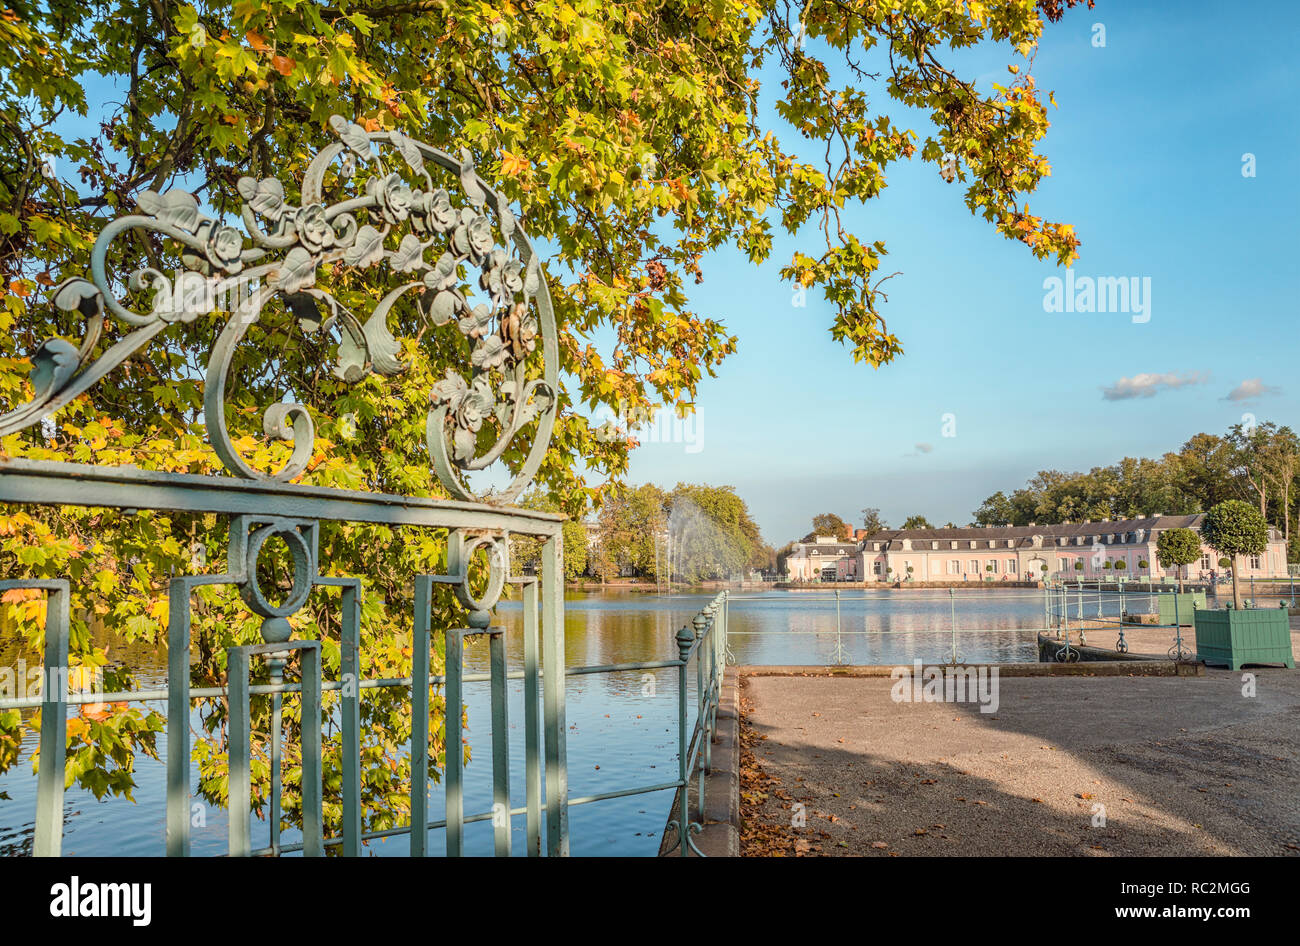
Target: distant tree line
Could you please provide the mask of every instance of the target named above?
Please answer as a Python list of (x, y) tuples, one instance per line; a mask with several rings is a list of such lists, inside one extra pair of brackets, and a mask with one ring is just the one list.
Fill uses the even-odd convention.
[(1225, 500), (1245, 500), (1288, 539), (1289, 561), (1300, 561), (1300, 534), (1293, 543), (1290, 527), (1296, 516), (1297, 476), (1300, 472), (1300, 440), (1290, 427), (1267, 422), (1256, 425), (1235, 424), (1223, 436), (1207, 433), (1194, 434), (1181, 448), (1158, 459), (1127, 457), (1112, 465), (1095, 467), (1086, 473), (1042, 470), (1009, 496), (1001, 490), (988, 497), (973, 514), (976, 525), (1056, 524), (1065, 521), (1135, 518), (1150, 514), (1183, 515), (1207, 511)]

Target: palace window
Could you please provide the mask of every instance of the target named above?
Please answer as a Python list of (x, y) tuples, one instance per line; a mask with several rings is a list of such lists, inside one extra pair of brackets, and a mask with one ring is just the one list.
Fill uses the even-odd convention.
[(1008, 559), (1006, 563), (1006, 572), (1009, 574), (1017, 574), (1017, 563), (1015, 559)]
[(969, 566), (969, 572), (973, 574), (979, 574), (979, 564), (978, 560), (969, 560), (968, 564)]
[(1261, 567), (1261, 560), (1260, 556), (1256, 555), (1250, 557), (1250, 568), (1254, 570), (1259, 570)]

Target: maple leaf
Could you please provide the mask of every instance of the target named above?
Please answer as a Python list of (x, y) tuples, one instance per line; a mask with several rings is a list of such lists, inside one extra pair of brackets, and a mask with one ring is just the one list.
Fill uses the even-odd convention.
[(513, 177), (519, 177), (526, 173), (528, 166), (528, 162), (523, 158), (503, 148), (501, 152), (501, 168), (503, 173)]

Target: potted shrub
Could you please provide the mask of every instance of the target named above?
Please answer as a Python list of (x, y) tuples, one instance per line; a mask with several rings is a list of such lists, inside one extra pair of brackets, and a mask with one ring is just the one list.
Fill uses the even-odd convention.
[(1251, 505), (1239, 500), (1228, 500), (1215, 506), (1206, 514), (1202, 527), (1202, 534), (1206, 543), (1229, 560), (1232, 569), (1233, 605), (1231, 609), (1198, 610), (1194, 614), (1198, 661), (1224, 663), (1234, 671), (1246, 664), (1281, 663), (1290, 668), (1295, 667), (1287, 611), (1276, 608), (1243, 608), (1237, 578), (1236, 560), (1241, 556), (1262, 554), (1268, 546), (1268, 527), (1262, 515)]
[(1174, 594), (1162, 593), (1158, 599), (1160, 623), (1164, 625), (1181, 624), (1191, 624), (1195, 610), (1206, 607), (1205, 592), (1187, 594), (1183, 592), (1184, 568), (1199, 559), (1202, 553), (1201, 537), (1193, 530), (1185, 528), (1163, 530), (1157, 537), (1157, 560), (1162, 567), (1175, 569), (1178, 591)]
[(1163, 568), (1176, 568), (1179, 594), (1183, 591), (1183, 568), (1201, 557), (1201, 540), (1193, 530), (1187, 528), (1167, 529), (1160, 533), (1157, 539), (1157, 559)]

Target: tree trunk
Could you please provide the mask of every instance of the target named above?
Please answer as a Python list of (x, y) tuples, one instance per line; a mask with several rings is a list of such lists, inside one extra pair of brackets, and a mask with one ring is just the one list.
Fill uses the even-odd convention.
[(1242, 608), (1242, 598), (1241, 600), (1238, 584), (1238, 571), (1237, 564), (1238, 556), (1234, 555), (1232, 558), (1232, 573), (1233, 591), (1234, 609), (1240, 611)]
[(1284, 540), (1289, 548), (1290, 503), (1289, 496), (1291, 481), (1291, 476), (1284, 480), (1283, 514), (1284, 516)]
[(1177, 566), (1176, 571), (1178, 586), (1178, 594), (1182, 594), (1183, 590), (1183, 583), (1184, 573), (1186, 566)]

